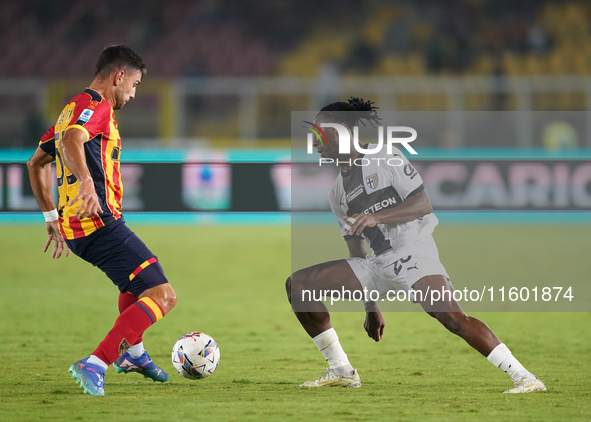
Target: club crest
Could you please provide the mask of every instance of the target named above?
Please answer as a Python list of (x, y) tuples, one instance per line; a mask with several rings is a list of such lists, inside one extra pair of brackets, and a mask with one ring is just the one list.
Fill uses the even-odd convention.
[(377, 173), (373, 173), (375, 174), (370, 175), (365, 178), (368, 188), (372, 189), (376, 189), (379, 183)]

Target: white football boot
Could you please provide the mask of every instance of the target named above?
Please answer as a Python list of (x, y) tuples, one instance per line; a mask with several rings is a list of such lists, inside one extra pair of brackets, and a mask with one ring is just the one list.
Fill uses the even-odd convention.
[(516, 380), (514, 384), (514, 387), (508, 390), (504, 391), (504, 393), (527, 393), (541, 391), (546, 391), (546, 388), (542, 381), (536, 376), (532, 376), (528, 374), (521, 377)]
[(360, 378), (356, 369), (354, 370), (354, 374), (351, 376), (344, 376), (335, 374), (332, 369), (328, 368), (322, 376), (315, 380), (304, 382), (300, 387), (321, 387), (328, 386), (332, 387), (336, 386), (352, 388), (357, 388), (361, 387), (361, 383)]

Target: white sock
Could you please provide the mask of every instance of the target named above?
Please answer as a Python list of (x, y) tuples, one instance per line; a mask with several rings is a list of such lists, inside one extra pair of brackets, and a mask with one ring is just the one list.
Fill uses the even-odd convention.
[(524, 375), (533, 375), (523, 367), (519, 361), (512, 355), (510, 350), (506, 346), (505, 344), (501, 343), (493, 349), (487, 358), (491, 363), (497, 367), (499, 367), (505, 372), (511, 376), (514, 381), (518, 378)]
[(348, 360), (347, 356), (339, 342), (338, 336), (334, 328), (331, 328), (313, 338), (313, 340), (318, 349), (323, 355), (328, 363), (330, 368), (338, 375), (350, 376), (353, 375), (354, 371)]
[(130, 347), (127, 351), (132, 358), (139, 358), (144, 352), (144, 350), (143, 341)]
[(94, 355), (91, 355), (87, 360), (88, 363), (91, 363), (97, 365), (101, 367), (105, 370), (108, 368), (108, 365), (103, 361), (101, 359)]

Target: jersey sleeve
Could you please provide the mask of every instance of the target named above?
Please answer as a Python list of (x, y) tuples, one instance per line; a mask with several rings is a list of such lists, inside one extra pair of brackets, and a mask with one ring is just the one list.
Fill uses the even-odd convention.
[(76, 104), (74, 109), (72, 118), (66, 130), (73, 128), (77, 128), (83, 131), (86, 135), (87, 141), (94, 138), (105, 130), (105, 125), (108, 125), (111, 116), (112, 110), (109, 104), (104, 99), (100, 102), (83, 100)]
[(54, 158), (56, 157), (55, 148), (55, 136), (54, 127), (52, 126), (42, 137), (39, 143), (39, 147), (46, 153)]
[(388, 158), (396, 158), (396, 161), (392, 160), (393, 164), (395, 162), (400, 163), (400, 165), (394, 166), (388, 166), (392, 174), (392, 184), (398, 193), (402, 198), (404, 200), (416, 193), (417, 193), (424, 189), (423, 181), (420, 175), (404, 155), (397, 149), (393, 147), (392, 156)]

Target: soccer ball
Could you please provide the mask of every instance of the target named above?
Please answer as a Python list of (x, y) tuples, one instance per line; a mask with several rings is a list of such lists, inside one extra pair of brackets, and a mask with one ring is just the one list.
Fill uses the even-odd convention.
[(219, 347), (212, 337), (202, 332), (191, 332), (181, 337), (174, 345), (172, 351), (172, 361), (173, 365), (179, 374), (184, 377), (190, 379), (201, 379), (211, 376), (218, 366), (220, 355)]

